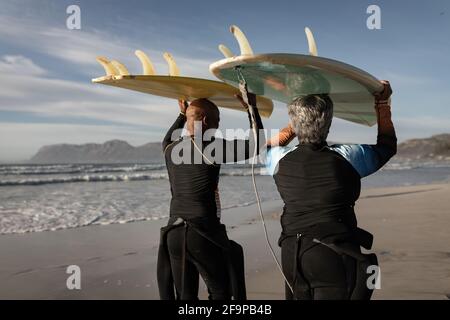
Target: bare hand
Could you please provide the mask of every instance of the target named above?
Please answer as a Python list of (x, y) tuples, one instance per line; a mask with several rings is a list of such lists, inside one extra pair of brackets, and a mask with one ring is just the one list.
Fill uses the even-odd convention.
[(178, 99), (178, 102), (180, 110), (181, 113), (185, 114), (187, 109), (189, 105), (188, 101), (180, 99), (179, 101)]
[(381, 80), (383, 81), (379, 81), (383, 84), (384, 88), (382, 92), (374, 94), (376, 101), (385, 101), (389, 99), (393, 92), (391, 87), (389, 81), (385, 80)]

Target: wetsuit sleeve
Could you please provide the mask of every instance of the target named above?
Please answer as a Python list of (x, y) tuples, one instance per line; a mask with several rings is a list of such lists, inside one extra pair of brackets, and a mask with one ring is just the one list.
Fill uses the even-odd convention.
[(365, 177), (375, 172), (388, 162), (390, 158), (396, 154), (397, 146), (397, 140), (395, 130), (391, 118), (391, 114), (390, 105), (386, 102), (376, 105), (378, 128), (377, 143), (374, 145), (369, 145), (365, 144), (359, 145), (335, 145), (329, 148), (340, 154), (352, 164), (361, 177)]
[[(247, 159), (253, 156), (254, 152), (255, 142), (255, 138), (253, 132), (253, 123), (251, 120), (251, 116), (249, 111), (247, 111), (248, 116), (250, 125), (250, 129), (249, 138), (245, 139), (223, 140), (223, 163), (232, 163), (242, 161)], [(254, 107), (255, 116), (256, 128), (257, 133), (256, 142), (258, 146), (257, 150), (257, 154), (259, 154), (261, 148), (265, 143), (265, 138), (262, 121), (257, 108), (258, 107)]]
[[(162, 148), (164, 153), (165, 151), (170, 144), (174, 141), (173, 138), (178, 138), (181, 136), (181, 129), (183, 128), (186, 121), (186, 116), (181, 113), (179, 115), (167, 132), (162, 142)], [(178, 133), (177, 132), (177, 137), (172, 136), (175, 130), (178, 130), (176, 129), (180, 129)]]

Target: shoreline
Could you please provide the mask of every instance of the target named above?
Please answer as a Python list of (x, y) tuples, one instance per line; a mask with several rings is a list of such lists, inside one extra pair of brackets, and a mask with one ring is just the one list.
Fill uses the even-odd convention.
[[(132, 222), (120, 224), (96, 225), (61, 230), (0, 235), (0, 254), (2, 262), (0, 266), (0, 299), (158, 299), (156, 280), (156, 260), (159, 237), (159, 228), (167, 223), (166, 219)], [(356, 206), (359, 225), (375, 235), (373, 252), (377, 253), (380, 262), (382, 287), (374, 293), (373, 299), (446, 299), (450, 292), (450, 252), (448, 248), (450, 219), (448, 212), (450, 205), (450, 184), (443, 183), (400, 187), (364, 189)], [(222, 222), (227, 225), (229, 237), (244, 246), (248, 299), (284, 299), (283, 281), (267, 249), (256, 205), (252, 205), (227, 209), (222, 212)], [(262, 202), (269, 235), (275, 251), (279, 254), (279, 249), (276, 243), (280, 232), (279, 217), (282, 205), (281, 199)], [(81, 267), (81, 290), (70, 290), (66, 289), (67, 266), (73, 264)], [(200, 284), (201, 300), (206, 298), (204, 284)]]

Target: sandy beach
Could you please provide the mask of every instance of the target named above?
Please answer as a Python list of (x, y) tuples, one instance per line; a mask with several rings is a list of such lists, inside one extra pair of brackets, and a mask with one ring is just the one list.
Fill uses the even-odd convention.
[[(168, 221), (164, 219), (159, 221), (151, 221), (106, 225), (97, 225), (72, 229), (0, 236), (0, 299), (158, 299), (156, 280), (156, 263), (159, 228)], [(367, 189), (363, 191), (356, 208), (360, 226), (373, 233), (375, 238), (373, 251), (378, 254), (381, 268), (381, 289), (375, 292), (373, 299), (448, 299), (450, 295), (450, 196), (450, 184), (429, 184), (416, 186)], [(223, 221), (228, 227), (230, 237), (243, 245), (246, 256), (247, 289), (249, 299), (284, 299), (283, 282), (267, 249), (256, 207), (252, 206), (229, 209), (223, 212)], [(274, 248), (280, 253), (276, 241), (280, 233), (279, 216), (282, 205), (280, 201), (267, 201), (263, 206)], [(81, 269), (81, 290), (67, 290), (66, 283), (68, 265), (78, 265)], [(201, 288), (201, 298), (205, 298), (206, 294), (202, 283)]]

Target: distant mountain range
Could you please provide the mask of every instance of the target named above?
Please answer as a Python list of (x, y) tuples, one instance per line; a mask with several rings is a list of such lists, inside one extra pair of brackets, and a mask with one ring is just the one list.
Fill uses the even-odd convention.
[[(41, 164), (50, 163), (155, 163), (161, 163), (163, 159), (161, 144), (153, 142), (140, 146), (135, 147), (122, 140), (113, 140), (100, 144), (96, 144), (92, 143), (79, 145), (67, 144), (60, 144), (45, 146), (40, 149), (29, 161), (31, 163)], [(423, 139), (412, 139), (399, 144), (397, 157), (419, 160), (450, 160), (450, 134), (442, 134)]]
[(91, 143), (79, 145), (69, 144), (60, 144), (44, 146), (28, 161), (31, 163), (39, 164), (50, 163), (62, 163), (60, 164), (75, 163), (161, 163), (163, 160), (161, 143), (148, 143), (142, 146), (134, 147), (125, 141), (119, 140), (113, 140), (100, 144)]
[(401, 158), (406, 158), (420, 160), (450, 160), (450, 134), (439, 134), (441, 135), (436, 135), (429, 138), (421, 139), (414, 139), (408, 140), (398, 145), (398, 149), (397, 156)]

